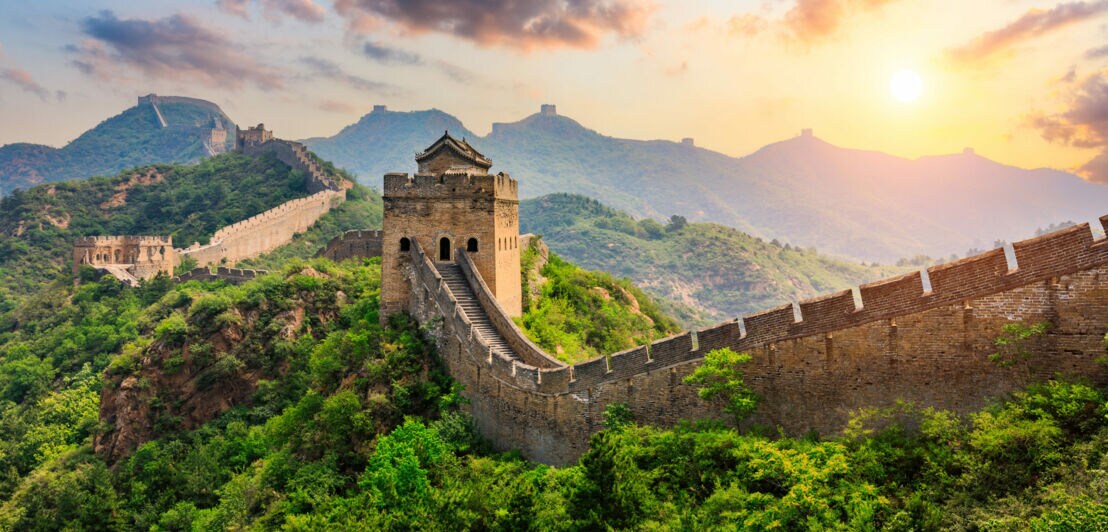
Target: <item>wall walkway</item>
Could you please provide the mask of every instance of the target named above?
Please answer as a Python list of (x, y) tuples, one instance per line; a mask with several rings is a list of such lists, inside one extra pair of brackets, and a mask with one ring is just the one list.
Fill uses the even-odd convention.
[[(614, 401), (628, 404), (639, 423), (669, 426), (683, 419), (724, 418), (720, 404), (702, 401), (683, 380), (710, 350), (726, 347), (751, 353), (753, 360), (745, 369), (748, 383), (764, 398), (752, 421), (777, 427), (794, 436), (812, 431), (828, 434), (842, 430), (852, 411), (869, 406), (889, 406), (901, 399), (966, 414), (983, 406), (991, 399), (1057, 373), (1080, 375), (1100, 384), (1108, 384), (1108, 373), (1095, 359), (1105, 353), (1104, 337), (1108, 327), (1108, 239), (1095, 239), (1087, 223), (1013, 245), (1014, 261), (1000, 249), (925, 270), (931, 289), (927, 292), (920, 272), (859, 286), (860, 305), (848, 289), (793, 305), (787, 305), (570, 366), (532, 352), (524, 344), (510, 357), (489, 348), (424, 252), (415, 245), (404, 273), (413, 286), (409, 309), (420, 322), (431, 324), (439, 350), (452, 375), (462, 383), (478, 428), (501, 449), (518, 448), (530, 459), (557, 464), (571, 462), (586, 449), (589, 435), (601, 427), (603, 409)], [(1050, 321), (1051, 329), (1036, 348), (1038, 355), (1029, 373), (997, 367), (986, 360), (1004, 323)], [(512, 338), (514, 323), (490, 304), (483, 307), (504, 338)], [(471, 287), (479, 294), (479, 275), (470, 274)], [(1108, 229), (1108, 215), (1100, 221)]]

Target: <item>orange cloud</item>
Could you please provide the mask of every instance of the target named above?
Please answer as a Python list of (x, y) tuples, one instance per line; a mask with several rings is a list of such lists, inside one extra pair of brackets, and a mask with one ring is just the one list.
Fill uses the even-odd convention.
[(1067, 97), (1066, 109), (1060, 113), (1048, 115), (1040, 114), (1031, 116), (1029, 122), (1039, 130), (1044, 139), (1051, 142), (1082, 148), (1100, 149), (1099, 154), (1078, 168), (1077, 172), (1090, 181), (1108, 183), (1108, 68), (1089, 76), (1076, 85)]
[(955, 62), (970, 63), (986, 59), (1000, 52), (1005, 51), (1022, 42), (1044, 34), (1049, 33), (1108, 11), (1108, 0), (1101, 0), (1094, 2), (1075, 2), (1060, 4), (1049, 10), (1032, 9), (1011, 23), (999, 29), (985, 33), (963, 46), (949, 50), (948, 54)]

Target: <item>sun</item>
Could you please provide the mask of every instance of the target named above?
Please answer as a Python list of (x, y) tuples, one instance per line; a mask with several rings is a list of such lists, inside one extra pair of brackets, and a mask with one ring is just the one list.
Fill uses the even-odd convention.
[(917, 100), (921, 95), (923, 91), (923, 83), (921, 78), (916, 72), (906, 69), (902, 69), (892, 75), (889, 86), (892, 96), (898, 101), (907, 103)]

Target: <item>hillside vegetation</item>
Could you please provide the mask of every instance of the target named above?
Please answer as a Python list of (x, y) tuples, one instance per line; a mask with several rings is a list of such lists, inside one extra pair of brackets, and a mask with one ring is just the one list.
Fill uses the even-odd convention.
[[(637, 426), (618, 406), (606, 412), (606, 429), (593, 437), (589, 451), (570, 467), (556, 468), (526, 462), (513, 453), (492, 454), (460, 407), (457, 386), (440, 370), (434, 350), (414, 324), (400, 316), (385, 327), (378, 325), (379, 261), (291, 262), (280, 271), (238, 287), (196, 282), (175, 286), (159, 281), (132, 290), (109, 277), (53, 285), (5, 317), (0, 340), (0, 529), (196, 530), (231, 529), (461, 530), (734, 529), (992, 530), (1028, 527), (1039, 530), (1097, 530), (1108, 526), (1103, 476), (1108, 463), (1108, 410), (1102, 390), (1060, 380), (1033, 387), (962, 421), (950, 414), (909, 406), (860, 413), (841, 438), (768, 438), (709, 423), (690, 423), (671, 430)], [(119, 438), (121, 428), (136, 426), (148, 430), (129, 440)]]
[[(160, 165), (127, 171), (116, 176), (62, 182), (38, 186), (0, 199), (0, 308), (13, 298), (36, 290), (41, 283), (70, 274), (73, 240), (78, 236), (135, 234), (144, 235), (171, 235), (176, 247), (185, 247), (194, 242), (205, 243), (217, 229), (265, 211), (291, 199), (308, 195), (304, 174), (291, 169), (272, 156), (254, 157), (231, 153), (207, 159), (194, 166)], [(342, 208), (329, 220), (342, 219), (355, 227), (379, 221), (379, 202), (373, 205), (375, 194), (363, 189), (353, 195), (362, 199)], [(351, 227), (344, 225), (318, 237), (322, 239)]]
[(541, 234), (552, 250), (584, 268), (602, 270), (630, 280), (652, 294), (690, 306), (712, 320), (727, 319), (797, 300), (905, 272), (906, 268), (865, 266), (829, 257), (812, 250), (767, 242), (734, 229), (716, 224), (689, 223), (677, 216), (664, 225), (651, 219), (638, 220), (583, 196), (557, 194), (521, 202), (521, 231)]
[(681, 328), (677, 322), (665, 313), (661, 305), (626, 279), (617, 279), (603, 272), (585, 270), (548, 252), (538, 238), (532, 238), (521, 259), (524, 279), (524, 313), (517, 321), (528, 337), (547, 352), (568, 363), (573, 363), (635, 347), (680, 332)]
[(225, 115), (206, 106), (187, 103), (166, 103), (158, 105), (169, 127), (161, 128), (152, 105), (146, 104), (132, 107), (89, 130), (62, 148), (55, 148), (32, 144), (12, 144), (0, 147), (0, 196), (18, 188), (25, 189), (40, 183), (102, 175), (113, 175), (124, 169), (140, 165), (159, 163), (183, 163), (197, 161), (206, 155), (202, 142), (202, 135), (211, 128), (213, 118), (217, 118), (229, 129), (227, 149), (234, 145), (233, 122)]

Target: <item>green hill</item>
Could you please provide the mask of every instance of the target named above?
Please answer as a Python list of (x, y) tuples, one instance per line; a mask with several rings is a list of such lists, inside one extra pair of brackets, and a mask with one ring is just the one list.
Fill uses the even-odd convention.
[(865, 266), (826, 256), (815, 251), (765, 241), (729, 227), (705, 223), (688, 223), (677, 217), (665, 226), (651, 219), (637, 220), (629, 215), (582, 196), (556, 194), (520, 202), (521, 231), (540, 234), (554, 252), (585, 268), (606, 271), (618, 277), (625, 277), (652, 294), (690, 306), (714, 320), (729, 318), (900, 273), (906, 268)]
[[(129, 170), (114, 177), (100, 177), (41, 185), (0, 199), (0, 308), (8, 301), (38, 289), (41, 283), (70, 274), (72, 242), (79, 236), (133, 234), (170, 235), (179, 248), (195, 242), (204, 243), (219, 228), (260, 213), (291, 199), (308, 195), (303, 173), (291, 169), (271, 155), (253, 157), (230, 153), (206, 159), (194, 166), (160, 165)], [(323, 218), (320, 227), (329, 228), (317, 237), (325, 241), (345, 229), (376, 226), (380, 219), (380, 202), (376, 194), (361, 187), (350, 195), (354, 199)], [(342, 220), (341, 227), (335, 226), (331, 220)]]
[(18, 188), (28, 188), (36, 184), (99, 175), (113, 175), (124, 169), (147, 164), (194, 162), (207, 155), (203, 142), (205, 134), (211, 130), (215, 119), (228, 129), (225, 150), (234, 146), (234, 123), (214, 104), (201, 100), (170, 97), (158, 105), (168, 127), (163, 128), (151, 103), (142, 103), (104, 121), (61, 148), (21, 143), (0, 147), (0, 196)]
[(888, 411), (860, 413), (843, 437), (767, 437), (697, 420), (670, 430), (637, 425), (618, 407), (604, 412), (605, 426), (576, 464), (556, 468), (526, 462), (514, 453), (492, 453), (460, 406), (457, 389), (415, 324), (400, 317), (383, 328), (378, 321), (380, 261), (292, 262), (279, 271), (240, 286), (195, 282), (174, 286), (162, 281), (128, 289), (109, 276), (75, 287), (65, 281), (50, 285), (0, 323), (0, 530), (101, 530), (604, 530), (608, 529), (961, 530), (1103, 530), (1108, 524), (1102, 478), (1108, 458), (1108, 409), (1104, 392), (1078, 383), (1052, 382), (1031, 388), (965, 419), (904, 404)]

